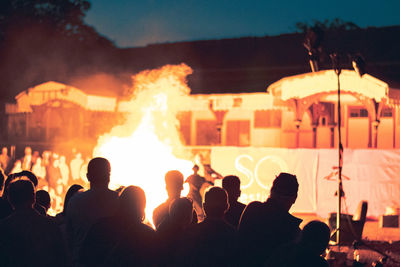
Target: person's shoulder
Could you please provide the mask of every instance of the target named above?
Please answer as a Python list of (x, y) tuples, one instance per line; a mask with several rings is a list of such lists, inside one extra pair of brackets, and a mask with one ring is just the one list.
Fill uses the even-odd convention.
[(37, 211), (33, 210), (29, 213), (29, 215), (28, 219), (33, 223), (34, 222), (39, 226), (41, 226), (49, 231), (54, 231), (58, 232), (59, 230), (59, 228), (54, 218), (55, 217), (45, 216), (44, 216), (38, 213)]
[(142, 225), (141, 223), (143, 231), (145, 231), (149, 233), (155, 233), (155, 230), (153, 228), (146, 224), (142, 223)]
[[(169, 213), (169, 203), (167, 202), (165, 202), (161, 204), (154, 209), (153, 212), (152, 217), (153, 215), (153, 222), (156, 218), (156, 220), (162, 219), (160, 218), (164, 216)], [(154, 223), (156, 223), (155, 221)], [(158, 221), (157, 223), (159, 223)]]
[(69, 205), (73, 204), (73, 203), (82, 201), (82, 199), (84, 200), (86, 198), (90, 195), (90, 190), (85, 190), (87, 191), (79, 192), (78, 192), (72, 196), (69, 202)]
[(291, 223), (293, 223), (295, 225), (299, 226), (302, 222), (303, 220), (297, 217), (296, 217), (289, 213), (288, 216), (289, 219)]
[(235, 227), (230, 224), (227, 222), (223, 220), (222, 221), (221, 226), (224, 230), (225, 228), (225, 231), (232, 234), (236, 232), (236, 231)]
[(127, 235), (130, 236), (137, 236), (146, 237), (152, 239), (154, 239), (156, 236), (156, 232), (153, 228), (148, 225), (144, 223), (139, 223), (129, 230), (128, 229), (128, 234), (129, 232), (132, 233)]
[(167, 202), (165, 202), (161, 204), (155, 208), (153, 212), (153, 217), (156, 214), (158, 214), (164, 211), (164, 210), (168, 210), (169, 208), (169, 203)]
[(235, 204), (235, 208), (242, 210), (246, 207), (246, 205), (242, 203), (237, 201)]
[(265, 203), (263, 203), (259, 201), (252, 201), (254, 202), (250, 202), (246, 207), (245, 205), (245, 211), (249, 211), (259, 209), (264, 207)]
[(118, 198), (119, 197), (119, 193), (116, 191), (109, 189), (107, 189), (106, 193), (107, 191), (107, 195), (108, 193), (111, 197), (115, 198)]
[(244, 225), (246, 225), (254, 223), (254, 220), (257, 219), (258, 221), (263, 214), (262, 210), (264, 206), (264, 203), (258, 201), (254, 201), (250, 203), (244, 208), (239, 224), (239, 229), (243, 228)]

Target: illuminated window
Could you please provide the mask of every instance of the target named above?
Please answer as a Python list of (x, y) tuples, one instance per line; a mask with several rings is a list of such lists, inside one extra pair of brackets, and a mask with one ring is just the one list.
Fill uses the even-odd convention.
[(391, 117), (393, 116), (393, 112), (391, 108), (385, 108), (381, 110), (381, 117)]
[(234, 120), (232, 121), (227, 121), (226, 132), (226, 145), (231, 146), (248, 146), (250, 143), (250, 121), (246, 120)]
[(368, 117), (368, 111), (366, 109), (358, 107), (352, 107), (349, 109), (350, 117), (355, 118), (364, 118)]
[(242, 98), (234, 98), (233, 107), (240, 107), (242, 104)]

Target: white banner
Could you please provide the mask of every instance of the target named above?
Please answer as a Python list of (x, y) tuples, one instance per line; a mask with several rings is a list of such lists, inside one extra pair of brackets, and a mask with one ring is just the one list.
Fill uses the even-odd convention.
[[(337, 179), (338, 151), (334, 149), (304, 149), (229, 147), (213, 147), (211, 151), (211, 166), (224, 176), (232, 174), (240, 177), (242, 191), (241, 202), (246, 203), (256, 200), (265, 201), (269, 194), (269, 190), (276, 175), (282, 172), (288, 172), (296, 175), (299, 182), (299, 189), (298, 198), (290, 212), (308, 212), (315, 213), (326, 218), (330, 212), (336, 212), (337, 206), (337, 197), (335, 193), (337, 189)], [(342, 175), (343, 179), (343, 189), (345, 193), (342, 212), (353, 214), (361, 200), (368, 200), (368, 216), (377, 217), (385, 213), (386, 207), (400, 207), (400, 157), (400, 150), (356, 150), (344, 149), (344, 162)]]

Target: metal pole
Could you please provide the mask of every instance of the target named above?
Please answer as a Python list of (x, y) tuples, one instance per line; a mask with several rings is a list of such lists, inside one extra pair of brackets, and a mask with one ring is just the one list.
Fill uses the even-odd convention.
[(340, 76), (341, 70), (339, 66), (335, 69), (336, 75), (337, 73), (338, 91), (338, 144), (338, 186), (337, 193), (338, 197), (336, 223), (336, 241), (338, 246), (339, 252), (340, 250), (340, 231), (341, 233), (340, 225), (341, 209), (342, 187), (342, 169), (343, 161), (342, 157), (343, 153), (343, 148), (341, 140), (341, 111), (340, 90)]

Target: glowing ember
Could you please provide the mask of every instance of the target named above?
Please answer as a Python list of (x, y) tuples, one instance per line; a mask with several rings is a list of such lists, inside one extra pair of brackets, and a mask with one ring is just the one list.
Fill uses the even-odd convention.
[(186, 77), (193, 71), (186, 65), (182, 64), (175, 66), (168, 65), (159, 69), (141, 72), (133, 77), (134, 85), (133, 89), (134, 95), (127, 105), (129, 110), (126, 124), (112, 128), (111, 132), (99, 138), (98, 143), (94, 151), (94, 156), (101, 156), (106, 158), (110, 161), (112, 169), (110, 187), (115, 188), (121, 186), (136, 185), (141, 187), (145, 191), (147, 200), (146, 213), (147, 219), (151, 220), (153, 209), (167, 199), (165, 188), (164, 175), (169, 170), (178, 169), (186, 177), (190, 174), (193, 163), (182, 158), (192, 158), (186, 153), (178, 130), (179, 122), (177, 118), (177, 114), (181, 107), (188, 102), (190, 90), (186, 83)]

